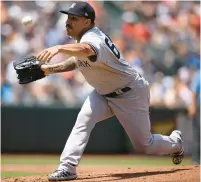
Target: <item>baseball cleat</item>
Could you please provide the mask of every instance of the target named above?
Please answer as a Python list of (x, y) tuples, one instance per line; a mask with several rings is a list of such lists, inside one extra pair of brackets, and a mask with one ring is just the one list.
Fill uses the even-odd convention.
[(61, 170), (56, 170), (56, 171), (48, 176), (48, 180), (51, 181), (64, 181), (73, 180), (77, 178), (77, 175), (73, 173), (67, 172), (69, 171)]
[(172, 160), (175, 165), (177, 165), (181, 163), (184, 157), (184, 149), (182, 145), (183, 141), (183, 139), (181, 131), (177, 130), (174, 130), (171, 134), (171, 136), (176, 137), (181, 145), (181, 147), (180, 151), (169, 155), (173, 156), (172, 157)]

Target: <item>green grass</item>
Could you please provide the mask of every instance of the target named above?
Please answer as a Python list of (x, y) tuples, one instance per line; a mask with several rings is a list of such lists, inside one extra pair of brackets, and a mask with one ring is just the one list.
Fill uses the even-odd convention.
[(24, 176), (22, 177), (28, 176), (39, 175), (43, 175), (47, 173), (40, 173), (26, 172), (12, 172), (8, 171), (10, 172), (2, 172), (1, 176), (2, 178), (15, 177), (21, 177)]
[[(104, 156), (99, 157), (91, 156), (93, 157), (84, 156), (82, 159), (80, 164), (83, 165), (123, 165), (152, 166), (160, 166), (173, 165), (171, 159), (171, 157), (155, 157), (149, 156), (151, 157), (143, 156), (129, 156), (131, 157), (123, 156), (108, 156), (102, 157)], [(16, 157), (17, 156), (5, 156), (3, 155), (1, 159), (1, 163), (2, 165), (6, 164), (27, 165), (58, 165), (59, 163), (59, 156), (22, 156), (20, 155)], [(191, 164), (191, 158), (186, 156), (182, 163), (183, 165), (187, 165)]]
[[(170, 157), (164, 157), (142, 156), (129, 156), (124, 155), (124, 156), (93, 156), (91, 157), (87, 156), (83, 156), (82, 161), (81, 159), (80, 165), (90, 165), (113, 166), (142, 167), (150, 167), (171, 166), (175, 166), (172, 162)], [(1, 165), (6, 165), (10, 164), (15, 165), (53, 165), (57, 166), (59, 163), (59, 158), (60, 156), (37, 156), (30, 155), (32, 156), (12, 155), (2, 155), (1, 160)], [(10, 177), (25, 176), (36, 175), (40, 173), (17, 172), (14, 172), (10, 171), (12, 172), (2, 172), (2, 177)], [(182, 165), (191, 165), (192, 159), (191, 161), (191, 157), (185, 157), (184, 161), (183, 159)]]
[[(174, 163), (173, 165), (172, 161), (171, 157), (166, 158), (168, 157), (163, 158), (159, 157), (158, 158), (154, 157), (137, 157), (130, 158), (118, 157), (114, 158), (103, 159), (96, 158), (98, 159), (87, 159), (83, 158), (81, 161), (81, 165), (101, 165), (114, 166), (112, 165), (119, 166), (148, 166), (152, 167), (161, 166), (174, 166)], [(182, 165), (190, 165), (191, 163), (191, 158), (187, 157), (189, 158), (185, 158), (185, 159), (182, 163)]]
[(32, 155), (28, 156), (14, 155), (12, 156), (13, 155), (9, 156), (2, 156), (1, 161), (2, 166), (4, 164), (13, 164), (22, 165), (20, 164), (24, 165), (27, 164), (27, 165), (31, 164), (29, 165), (44, 165), (44, 164), (48, 165), (52, 165), (59, 164), (59, 156), (51, 156), (47, 157), (39, 156), (35, 155), (37, 156), (30, 156)]

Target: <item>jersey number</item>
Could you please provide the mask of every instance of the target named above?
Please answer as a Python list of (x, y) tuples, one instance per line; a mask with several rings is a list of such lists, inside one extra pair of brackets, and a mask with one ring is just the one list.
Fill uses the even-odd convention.
[(108, 37), (105, 37), (105, 42), (108, 47), (113, 53), (117, 58), (118, 59), (120, 59), (120, 53), (113, 43), (112, 42)]

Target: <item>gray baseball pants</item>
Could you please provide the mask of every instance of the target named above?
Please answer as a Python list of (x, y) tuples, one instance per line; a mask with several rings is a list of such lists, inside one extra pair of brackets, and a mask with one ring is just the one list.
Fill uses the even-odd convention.
[(74, 173), (76, 172), (76, 166), (78, 165), (89, 139), (92, 130), (97, 122), (104, 120), (114, 115), (116, 116), (127, 133), (135, 149), (141, 153), (149, 154), (162, 155), (178, 152), (180, 148), (180, 145), (176, 139), (172, 137), (158, 134), (152, 134), (150, 130), (149, 106), (150, 96), (149, 87), (148, 83), (144, 80), (138, 80), (136, 86), (136, 81), (129, 86), (133, 89), (115, 98), (106, 98), (97, 93), (95, 90), (90, 94), (84, 103), (78, 115), (77, 120), (67, 141), (63, 151), (60, 158), (60, 164), (58, 168), (59, 169), (69, 170), (67, 171)]

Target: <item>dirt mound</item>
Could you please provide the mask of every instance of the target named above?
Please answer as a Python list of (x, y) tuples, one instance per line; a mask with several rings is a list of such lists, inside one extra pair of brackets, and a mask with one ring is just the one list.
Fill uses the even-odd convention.
[[(97, 182), (95, 181), (104, 182), (108, 181), (121, 182), (199, 182), (200, 180), (200, 166), (186, 166), (164, 167), (157, 168), (149, 167), (146, 168), (142, 167), (137, 168), (131, 167), (103, 167), (86, 166), (82, 167), (79, 167), (78, 172), (78, 178), (75, 182)], [(48, 182), (47, 177), (47, 175), (43, 175), (41, 176), (18, 177), (10, 178), (5, 178), (1, 180), (4, 182)], [(29, 171), (35, 168), (32, 167)], [(37, 167), (37, 168), (39, 172), (38, 165)], [(18, 170), (20, 170), (19, 167)]]

